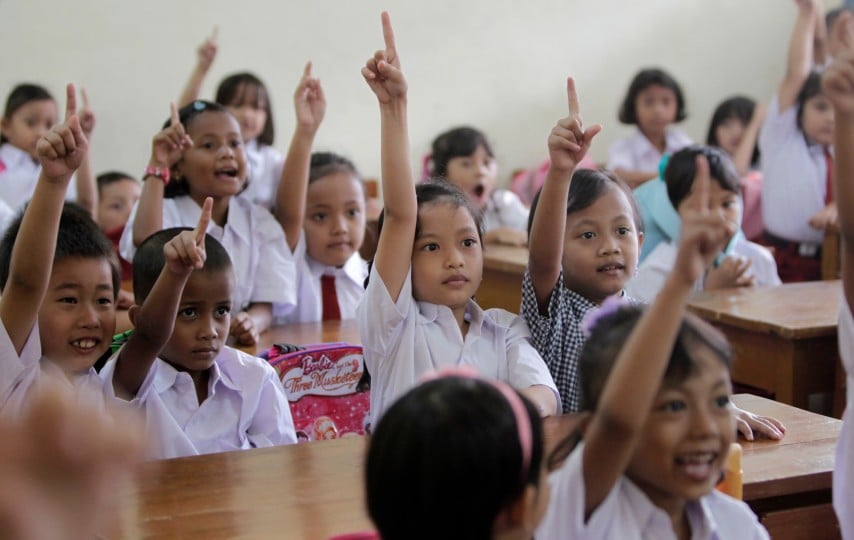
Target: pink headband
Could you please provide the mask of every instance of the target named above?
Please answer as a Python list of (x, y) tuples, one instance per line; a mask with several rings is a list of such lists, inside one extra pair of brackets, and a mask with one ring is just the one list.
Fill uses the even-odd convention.
[(444, 367), (434, 372), (426, 374), (422, 377), (421, 382), (448, 377), (458, 377), (479, 380), (490, 384), (498, 390), (505, 398), (514, 413), (522, 455), (521, 482), (525, 483), (530, 467), (533, 439), (530, 417), (523, 402), (515, 390), (503, 382), (482, 377), (475, 369), (465, 366)]

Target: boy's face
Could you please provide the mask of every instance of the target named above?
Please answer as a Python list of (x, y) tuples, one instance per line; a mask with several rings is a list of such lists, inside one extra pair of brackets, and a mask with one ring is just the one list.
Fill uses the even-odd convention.
[(194, 271), (188, 279), (180, 301), (172, 335), (161, 353), (161, 357), (166, 360), (179, 371), (200, 372), (210, 368), (228, 338), (230, 325), (230, 316), (235, 277), (232, 270), (228, 268), (220, 270), (209, 270)]
[(314, 181), (308, 186), (304, 227), (308, 254), (317, 261), (328, 266), (341, 267), (361, 246), (364, 238), (365, 226), (365, 200), (364, 191), (360, 181), (351, 174), (342, 171), (325, 176)]
[(141, 196), (141, 184), (132, 178), (127, 178), (105, 185), (100, 192), (97, 220), (101, 229), (106, 232), (122, 227), (126, 224), (134, 205)]
[[(738, 194), (725, 189), (716, 181), (711, 181), (709, 187), (709, 204), (708, 208), (710, 212), (716, 212), (729, 223), (733, 224), (737, 231), (741, 226), (742, 208), (741, 200)], [(678, 213), (682, 219), (687, 209), (685, 202), (686, 198), (679, 204)]]
[(110, 346), (115, 329), (115, 307), (111, 265), (106, 258), (67, 257), (54, 262), (46, 294), (39, 311), (38, 320), (43, 355), (68, 372), (84, 372), (93, 366), (96, 361)]
[(56, 103), (52, 100), (37, 100), (26, 103), (19, 108), (8, 118), (2, 118), (2, 132), (10, 144), (28, 153), (33, 159), (37, 159), (36, 146), (38, 140), (49, 131), (52, 126), (57, 123), (57, 110)]

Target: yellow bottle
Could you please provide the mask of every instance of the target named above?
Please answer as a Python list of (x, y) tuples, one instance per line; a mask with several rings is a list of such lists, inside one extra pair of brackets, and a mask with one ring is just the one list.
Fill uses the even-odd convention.
[(718, 490), (739, 500), (743, 499), (743, 481), (742, 458), (742, 448), (739, 443), (733, 442), (730, 447), (725, 466), (725, 474), (724, 478), (717, 486)]

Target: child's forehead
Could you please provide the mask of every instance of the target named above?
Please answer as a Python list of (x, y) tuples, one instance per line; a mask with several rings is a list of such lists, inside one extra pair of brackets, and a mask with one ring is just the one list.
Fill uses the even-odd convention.
[(209, 134), (221, 134), (240, 133), (239, 124), (232, 114), (226, 111), (221, 111), (209, 110), (201, 113), (192, 118), (186, 127), (188, 134), (197, 136), (201, 136)]
[(616, 220), (624, 218), (630, 220), (634, 220), (634, 210), (626, 193), (615, 184), (609, 183), (592, 204), (584, 208), (573, 211), (567, 215), (567, 228), (581, 221), (588, 221), (606, 223), (610, 223)]
[(112, 262), (106, 257), (86, 257), (73, 255), (58, 258), (54, 261), (50, 278), (50, 288), (62, 286), (80, 286), (109, 284), (112, 291)]
[(29, 101), (23, 104), (12, 113), (12, 117), (18, 115), (56, 117), (57, 115), (57, 104), (51, 99), (39, 99)]
[(205, 302), (218, 303), (232, 299), (236, 279), (232, 268), (230, 266), (216, 269), (204, 269), (200, 271), (194, 271), (190, 276), (185, 286), (181, 299), (181, 303), (196, 302)]
[(267, 92), (265, 88), (257, 84), (247, 81), (238, 84), (234, 92), (232, 97), (226, 105), (238, 107), (245, 105), (251, 105), (260, 108), (266, 107), (268, 100)]
[(443, 198), (436, 200), (420, 204), (418, 210), (418, 215), (422, 231), (427, 228), (437, 228), (451, 226), (455, 228), (465, 225), (476, 229), (475, 220), (469, 211), (462, 205), (448, 199)]

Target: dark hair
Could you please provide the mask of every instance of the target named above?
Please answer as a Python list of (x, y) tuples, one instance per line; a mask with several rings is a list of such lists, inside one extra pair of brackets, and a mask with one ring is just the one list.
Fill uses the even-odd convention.
[(708, 162), (711, 179), (719, 184), (722, 189), (737, 194), (741, 193), (739, 176), (732, 161), (721, 149), (713, 147), (700, 145), (691, 145), (678, 151), (671, 156), (664, 172), (664, 180), (666, 184), (668, 196), (674, 209), (678, 209), (679, 205), (691, 191), (696, 173), (696, 157), (703, 154)]
[(323, 177), (340, 172), (344, 172), (352, 175), (361, 181), (361, 176), (358, 172), (354, 164), (348, 159), (340, 155), (330, 152), (315, 152), (311, 156), (309, 175), (309, 184)]
[[(117, 298), (120, 287), (120, 278), (117, 259), (112, 243), (106, 237), (86, 210), (73, 202), (65, 202), (61, 214), (58, 229), (56, 246), (53, 258), (54, 265), (61, 260), (74, 257), (90, 259), (104, 259), (110, 263), (114, 299)], [(12, 254), (25, 211), (22, 211), (13, 221), (6, 231), (0, 243), (0, 290), (5, 289), (9, 275)]]
[[(713, 113), (706, 139), (706, 144), (715, 147), (721, 147), (715, 132), (719, 126), (732, 119), (736, 119), (741, 121), (746, 126), (750, 123), (755, 109), (756, 103), (753, 99), (743, 96), (734, 96), (725, 100), (718, 105)], [(754, 147), (751, 159), (751, 165), (758, 165), (760, 154), (758, 144), (754, 144)]]
[[(28, 83), (23, 83), (14, 87), (7, 99), (3, 115), (4, 118), (10, 119), (15, 112), (23, 106), (30, 102), (47, 100), (54, 101), (53, 96), (43, 87), (39, 85)], [(8, 142), (6, 137), (0, 134), (0, 144)]]
[[(133, 278), (134, 300), (136, 304), (141, 305), (147, 297), (162, 271), (165, 261), (163, 250), (164, 245), (181, 232), (194, 229), (186, 227), (174, 227), (155, 232), (144, 240), (139, 246), (133, 258)], [(206, 233), (205, 238), (205, 247), (206, 257), (203, 269), (194, 272), (214, 272), (228, 270), (232, 268), (231, 260), (225, 248), (214, 238)]]
[(683, 121), (687, 116), (683, 94), (680, 86), (670, 74), (658, 68), (644, 69), (637, 73), (631, 82), (626, 95), (620, 107), (618, 117), (619, 121), (624, 124), (636, 125), (638, 121), (636, 110), (636, 100), (641, 92), (652, 86), (661, 86), (674, 92), (677, 103), (675, 122)]
[(523, 462), (519, 431), (513, 411), (505, 396), (491, 383), (480, 379), (464, 377), (445, 377), (427, 382), (411, 390), (393, 404), (379, 421), (369, 442), (365, 470), (368, 513), (384, 540), (409, 539), (490, 539), (496, 517), (530, 485), (538, 486), (543, 453), (543, 438), (541, 421), (535, 407), (521, 394), (532, 428), (532, 448), (530, 464), (524, 481), (520, 476)]
[(255, 89), (254, 99), (252, 105), (256, 108), (263, 108), (266, 113), (266, 120), (263, 130), (257, 139), (259, 144), (270, 146), (274, 143), (274, 121), (269, 93), (264, 84), (257, 76), (248, 72), (241, 72), (229, 76), (221, 81), (216, 93), (215, 101), (224, 106), (240, 106), (248, 102), (247, 90), (250, 86)]
[(803, 116), (803, 110), (807, 101), (816, 96), (824, 94), (821, 87), (821, 71), (817, 70), (812, 70), (807, 77), (802, 86), (796, 98), (797, 110), (797, 126), (803, 133), (803, 126), (802, 122)]
[(117, 182), (128, 179), (138, 183), (139, 181), (131, 175), (118, 171), (109, 171), (98, 175), (96, 179), (99, 193), (100, 196), (104, 187)]
[(492, 148), (484, 134), (475, 128), (463, 126), (447, 131), (437, 136), (433, 141), (431, 158), (432, 168), (431, 173), (433, 177), (445, 178), (447, 174), (447, 166), (452, 158), (469, 156), (475, 152), (479, 146), (482, 146), (490, 157), (495, 157)]
[[(573, 173), (568, 194), (566, 215), (571, 214), (589, 207), (610, 190), (615, 188), (621, 191), (626, 195), (633, 213), (633, 220), (638, 234), (644, 231), (643, 219), (632, 191), (626, 183), (609, 171), (603, 170), (578, 169)], [(528, 219), (528, 233), (530, 237), (534, 217), (543, 188), (539, 189), (532, 201)]]

